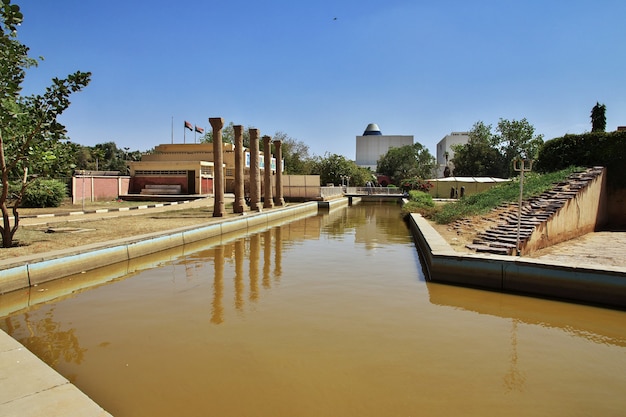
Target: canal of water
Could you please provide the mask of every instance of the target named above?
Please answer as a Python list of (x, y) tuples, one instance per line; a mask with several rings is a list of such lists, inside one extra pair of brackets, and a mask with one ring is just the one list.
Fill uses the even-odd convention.
[[(362, 204), (326, 212), (160, 262), (158, 266), (1, 317), (0, 326), (115, 416), (453, 416), (623, 416), (626, 403), (626, 312), (442, 285), (425, 282), (416, 248), (396, 204)], [(44, 285), (31, 291), (53, 291)]]

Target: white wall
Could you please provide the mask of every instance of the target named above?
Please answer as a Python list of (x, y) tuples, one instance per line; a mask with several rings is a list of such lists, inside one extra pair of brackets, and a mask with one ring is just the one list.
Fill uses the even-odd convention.
[[(468, 132), (452, 132), (439, 141), (437, 145), (436, 155), (438, 167), (437, 170), (437, 178), (443, 177), (443, 172), (445, 168), (446, 161), (445, 156), (445, 152), (448, 152), (448, 161), (452, 160), (454, 156), (454, 152), (451, 148), (452, 145), (461, 144), (465, 144), (469, 141), (469, 137)], [(453, 164), (450, 163), (449, 165), (453, 170)]]
[(413, 145), (414, 141), (414, 137), (411, 135), (370, 135), (366, 136), (356, 136), (356, 165), (363, 167), (368, 167), (375, 173), (378, 159), (383, 155), (385, 155), (390, 148), (395, 147), (400, 147), (408, 145)]

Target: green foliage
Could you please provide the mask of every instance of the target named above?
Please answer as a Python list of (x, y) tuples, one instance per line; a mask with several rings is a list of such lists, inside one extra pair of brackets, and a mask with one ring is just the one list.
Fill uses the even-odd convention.
[(402, 211), (403, 215), (410, 213), (419, 213), (426, 217), (430, 217), (434, 212), (435, 208), (435, 204), (430, 194), (426, 192), (415, 190), (410, 190), (409, 193), (409, 201), (403, 206)]
[(405, 179), (414, 178), (430, 178), (436, 166), (436, 160), (424, 146), (419, 143), (389, 149), (386, 154), (379, 159), (377, 165), (377, 173), (388, 176), (394, 184), (401, 184)]
[(402, 182), (401, 187), (403, 191), (417, 190), (427, 192), (434, 187), (432, 183), (426, 180), (419, 178), (415, 177), (406, 179)]
[[(327, 153), (323, 158), (318, 158), (313, 165), (312, 174), (320, 175), (320, 181), (322, 185), (331, 184), (339, 185), (343, 183), (347, 183), (351, 186), (364, 186), (368, 181), (372, 181), (372, 174), (370, 170), (358, 166), (355, 162), (348, 159), (341, 155)], [(349, 180), (345, 181), (341, 177), (349, 177)]]
[(454, 165), (454, 176), (483, 176), (507, 178), (512, 175), (512, 164), (514, 159), (520, 157), (526, 159), (535, 159), (543, 142), (543, 135), (534, 135), (534, 128), (525, 118), (519, 121), (513, 120), (500, 119), (494, 133), (491, 125), (486, 125), (480, 121), (475, 124), (469, 134), (470, 139), (467, 144), (458, 145), (453, 148), (455, 155), (452, 161)]
[(51, 207), (59, 207), (63, 200), (67, 195), (65, 184), (57, 180), (47, 180), (39, 179), (32, 182), (25, 191), (22, 203), (22, 207), (42, 208)]
[[(455, 202), (446, 204), (438, 211), (434, 214), (433, 218), (437, 223), (444, 224), (450, 223), (461, 218), (484, 214), (501, 204), (518, 201), (520, 190), (519, 177), (517, 179), (508, 183), (501, 184), (483, 192), (462, 198)], [(526, 174), (524, 178), (524, 188), (523, 199), (538, 195), (552, 188), (553, 185), (566, 179), (570, 174), (581, 170), (581, 168), (571, 167), (566, 169), (548, 174), (530, 173)]]
[(274, 140), (281, 140), (282, 142), (281, 152), (285, 165), (285, 173), (291, 175), (306, 175), (310, 174), (313, 168), (313, 159), (310, 155), (309, 146), (303, 142), (289, 136), (285, 133), (279, 131), (274, 134)]
[(593, 107), (591, 112), (592, 132), (605, 132), (606, 128), (606, 106), (597, 102), (595, 106)]
[[(14, 236), (19, 224), (19, 215), (17, 210), (29, 185), (33, 180), (32, 174), (47, 175), (58, 166), (63, 155), (60, 151), (59, 141), (65, 138), (65, 128), (57, 119), (70, 105), (69, 96), (74, 93), (83, 89), (90, 81), (91, 73), (77, 71), (63, 79), (53, 78), (51, 84), (44, 93), (27, 96), (20, 95), (27, 68), (37, 65), (37, 61), (28, 57), (29, 48), (18, 41), (17, 28), (22, 22), (23, 16), (18, 5), (12, 4), (10, 0), (2, 0), (0, 7), (0, 148), (0, 170), (2, 186), (0, 197), (0, 208), (3, 220), (0, 230), (3, 248), (12, 245)], [(9, 181), (20, 178), (21, 185), (15, 199), (9, 196)], [(10, 225), (9, 201), (12, 205), (14, 224)]]
[(547, 141), (542, 147), (533, 168), (540, 172), (549, 172), (562, 169), (572, 165), (588, 167), (595, 166), (603, 166), (607, 168), (607, 184), (612, 187), (626, 187), (626, 132), (622, 131), (615, 132), (594, 132), (577, 135), (567, 135)]
[(420, 206), (433, 207), (435, 206), (432, 196), (427, 192), (416, 190), (410, 190), (409, 193), (409, 198), (410, 202), (414, 202)]

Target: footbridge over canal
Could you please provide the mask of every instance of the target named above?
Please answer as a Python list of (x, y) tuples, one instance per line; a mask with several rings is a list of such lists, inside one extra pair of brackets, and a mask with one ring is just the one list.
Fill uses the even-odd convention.
[(390, 187), (345, 187), (344, 196), (348, 198), (348, 204), (351, 206), (354, 198), (359, 198), (364, 201), (382, 201), (392, 199), (399, 200), (408, 196), (400, 188)]

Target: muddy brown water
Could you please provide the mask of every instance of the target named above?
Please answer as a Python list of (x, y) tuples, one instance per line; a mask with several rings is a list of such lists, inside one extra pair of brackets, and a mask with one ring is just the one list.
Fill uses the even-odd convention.
[[(180, 256), (174, 255), (154, 262), (156, 267), (1, 317), (0, 326), (115, 416), (560, 416), (624, 416), (626, 404), (626, 312), (429, 283), (424, 280), (417, 251), (395, 204), (361, 204), (289, 223)], [(39, 286), (31, 291), (53, 291), (53, 287)]]

